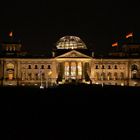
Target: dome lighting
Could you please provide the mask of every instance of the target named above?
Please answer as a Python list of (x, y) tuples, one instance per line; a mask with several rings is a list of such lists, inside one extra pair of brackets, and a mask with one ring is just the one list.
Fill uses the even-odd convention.
[(61, 38), (60, 38), (56, 45), (57, 49), (87, 49), (86, 45), (85, 44), (79, 37), (73, 36), (65, 36)]

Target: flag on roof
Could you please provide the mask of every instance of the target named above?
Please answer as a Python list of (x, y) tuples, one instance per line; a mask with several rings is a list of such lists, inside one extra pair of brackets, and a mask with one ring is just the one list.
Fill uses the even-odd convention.
[(11, 37), (13, 36), (13, 32), (11, 31), (9, 34), (10, 38)]
[(118, 46), (118, 42), (116, 42), (112, 44), (112, 47), (114, 47)]
[(132, 32), (128, 34), (127, 33), (126, 38), (132, 37), (133, 36), (133, 32)]

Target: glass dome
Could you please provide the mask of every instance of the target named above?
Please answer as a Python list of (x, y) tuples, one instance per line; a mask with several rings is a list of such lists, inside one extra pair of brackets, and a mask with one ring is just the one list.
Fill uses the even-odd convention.
[(79, 37), (73, 36), (65, 36), (61, 38), (60, 38), (56, 45), (57, 49), (87, 49), (86, 45), (85, 44)]

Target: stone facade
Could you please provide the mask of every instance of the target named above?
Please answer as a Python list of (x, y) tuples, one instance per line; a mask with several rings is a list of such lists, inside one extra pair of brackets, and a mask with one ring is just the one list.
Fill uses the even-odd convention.
[(66, 53), (62, 54), (55, 57), (54, 53), (52, 58), (35, 58), (13, 57), (1, 57), (0, 60), (0, 84), (4, 86), (11, 85), (16, 85), (14, 86), (20, 85), (25, 86), (23, 85), (32, 86), (47, 86), (59, 84), (75, 82), (76, 83), (98, 84), (107, 85), (120, 85), (125, 86), (123, 85), (132, 86), (140, 86), (140, 59), (138, 58), (132, 58), (134, 59), (126, 58), (96, 58), (92, 56), (89, 56), (80, 52), (79, 50), (71, 49)]

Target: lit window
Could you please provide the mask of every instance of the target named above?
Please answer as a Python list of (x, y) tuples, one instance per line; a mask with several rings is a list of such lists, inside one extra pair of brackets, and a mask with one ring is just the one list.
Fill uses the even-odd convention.
[(14, 69), (14, 64), (10, 63), (8, 63), (7, 66), (8, 69)]
[(69, 63), (66, 62), (65, 65), (65, 76), (69, 76)]
[(77, 63), (73, 62), (71, 64), (71, 76), (74, 77), (76, 76), (76, 64)]
[(112, 79), (111, 74), (112, 73), (108, 73), (107, 78), (109, 80), (111, 80)]
[(82, 66), (80, 61), (78, 64), (78, 75), (81, 76), (82, 74)]
[(13, 80), (13, 73), (9, 73), (8, 75), (8, 79), (11, 80)]

